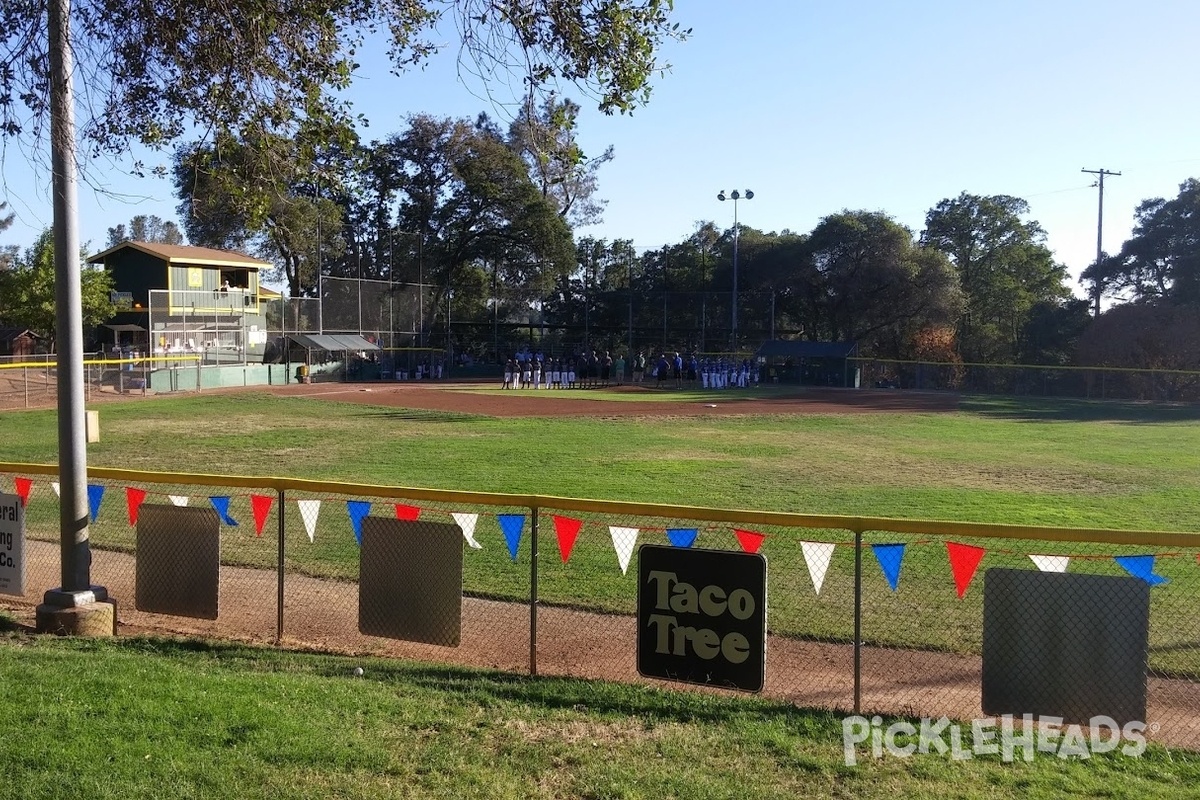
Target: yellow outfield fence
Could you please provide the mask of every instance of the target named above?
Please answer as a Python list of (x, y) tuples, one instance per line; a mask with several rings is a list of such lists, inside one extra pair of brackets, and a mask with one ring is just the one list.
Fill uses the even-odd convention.
[[(735, 510), (521, 494), (486, 493), (272, 477), (151, 472), (91, 467), (88, 473), (93, 580), (117, 600), (121, 632), (162, 632), (478, 666), (525, 673), (640, 681), (637, 650), (638, 546), (761, 553), (767, 562), (765, 695), (804, 706), (840, 711), (968, 720), (996, 713), (995, 663), (1036, 683), (1093, 698), (1139, 696), (1149, 739), (1200, 750), (1200, 533), (1102, 530)], [(359, 559), (381, 519), (426, 521), (461, 542), (461, 612), (452, 622), (453, 639), (404, 641), (376, 633)], [(0, 492), (19, 494), (26, 506), (25, 586), (23, 596), (0, 596), (0, 605), (23, 620), (59, 580), (57, 466), (0, 462)], [(203, 508), (220, 520), (218, 552), (184, 540), (173, 549), (148, 549), (150, 511)], [(144, 600), (147, 582), (168, 574), (183, 582), (219, 562), (219, 577), (201, 615), (165, 613)], [(997, 615), (1000, 607), (1043, 626), (1039, 635), (1098, 649), (1092, 656), (1052, 664), (1050, 676), (1028, 632), (1005, 639), (1014, 621)], [(998, 598), (999, 586), (1034, 584), (1051, 572), (1062, 572), (1085, 591), (1024, 606), (1023, 589)], [(1130, 644), (1118, 654), (1140, 677), (1131, 685), (1098, 685), (1095, 664), (1112, 662), (1110, 638)], [(1147, 597), (1143, 624), (1127, 597)]]

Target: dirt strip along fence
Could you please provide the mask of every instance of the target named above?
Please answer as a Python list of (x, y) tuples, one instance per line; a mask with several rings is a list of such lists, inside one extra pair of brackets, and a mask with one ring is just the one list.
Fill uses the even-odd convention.
[[(989, 568), (1139, 577), (1150, 585), (1149, 648), (1146, 666), (1147, 738), (1172, 746), (1200, 749), (1200, 534), (1090, 530), (772, 513), (249, 477), (202, 476), (91, 468), (88, 479), (91, 508), (92, 583), (106, 587), (118, 604), (119, 632), (157, 632), (474, 666), (522, 673), (643, 682), (636, 669), (637, 545), (647, 543), (760, 553), (767, 559), (768, 638), (764, 695), (807, 708), (966, 720), (984, 717), (981, 695), (984, 597)], [(359, 633), (359, 549), (362, 520), (368, 516), (454, 523), (463, 533), (461, 641), (454, 647), (418, 644)], [(215, 509), (222, 518), (219, 536), (219, 608), (213, 620), (151, 613), (136, 609), (137, 529), (131, 518), (146, 504)], [(45, 591), (59, 585), (58, 504), (55, 466), (0, 463), (0, 490), (26, 497), (26, 592), (20, 597), (0, 595), (0, 607), (27, 621)], [(1090, 602), (1083, 608), (1054, 609), (1055, 619), (1069, 627)], [(1087, 665), (1067, 663), (1057, 678), (1069, 683)], [(186, 547), (171, 558), (192, 559)]]

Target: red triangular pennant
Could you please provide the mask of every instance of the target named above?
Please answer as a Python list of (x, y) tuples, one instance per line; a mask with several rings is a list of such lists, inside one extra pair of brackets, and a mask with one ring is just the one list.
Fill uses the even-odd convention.
[(265, 495), (251, 494), (250, 498), (257, 536), (261, 536), (267, 518), (270, 512), (274, 498)]
[(554, 515), (552, 517), (563, 564), (568, 561), (579, 532), (583, 524), (582, 520)]
[(983, 548), (951, 542), (946, 542), (947, 551), (954, 578), (958, 596), (960, 600), (964, 595), (975, 574), (980, 563), (986, 552)]
[(395, 504), (396, 519), (404, 521), (414, 521), (418, 520), (421, 512), (420, 508), (415, 506), (402, 504)]
[(140, 507), (146, 498), (147, 494), (145, 490), (132, 487), (126, 487), (125, 489), (129, 522), (130, 526), (136, 526)]
[(757, 553), (766, 537), (765, 535), (757, 532), (737, 529), (734, 532), (743, 550), (748, 553)]
[(15, 490), (21, 501), (23, 507), (27, 506), (32, 486), (32, 480), (25, 477), (14, 477), (14, 484)]

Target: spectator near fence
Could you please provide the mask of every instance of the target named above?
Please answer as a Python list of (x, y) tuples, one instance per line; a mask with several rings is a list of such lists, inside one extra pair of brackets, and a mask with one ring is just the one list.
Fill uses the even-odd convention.
[(633, 383), (642, 383), (644, 380), (644, 376), (646, 365), (646, 358), (644, 352), (639, 352), (635, 358), (633, 364)]

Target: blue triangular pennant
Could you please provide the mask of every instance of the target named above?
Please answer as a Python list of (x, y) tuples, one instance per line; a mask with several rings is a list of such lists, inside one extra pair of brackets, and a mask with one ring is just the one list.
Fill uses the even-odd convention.
[(871, 548), (877, 560), (890, 587), (893, 591), (897, 591), (901, 564), (905, 548), (905, 544), (872, 544)]
[(370, 513), (371, 503), (367, 501), (347, 501), (347, 508), (357, 543), (361, 546), (362, 540), (362, 520)]
[(516, 560), (526, 516), (515, 514), (498, 515), (498, 521), (505, 538), (512, 560)]
[(222, 523), (228, 526), (238, 526), (238, 522), (229, 515), (230, 497), (226, 496), (213, 496), (209, 498), (214, 508), (220, 516)]
[(1114, 560), (1127, 572), (1132, 576), (1140, 579), (1151, 585), (1167, 583), (1168, 579), (1162, 576), (1154, 574), (1155, 555), (1139, 555), (1137, 556), (1114, 556)]
[(665, 531), (672, 546), (682, 548), (690, 548), (694, 543), (698, 534), (698, 529), (674, 528), (669, 528)]
[(98, 484), (88, 484), (87, 491), (90, 514), (90, 518), (92, 522), (96, 521), (102, 501), (106, 486)]

